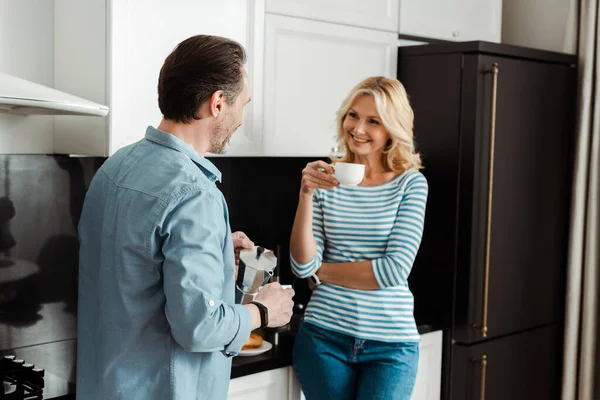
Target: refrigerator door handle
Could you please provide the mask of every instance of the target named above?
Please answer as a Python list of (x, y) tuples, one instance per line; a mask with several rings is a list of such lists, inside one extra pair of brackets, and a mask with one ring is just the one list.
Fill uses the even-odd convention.
[(487, 363), (487, 356), (484, 354), (481, 359), (480, 363), (481, 367), (481, 371), (480, 392), (480, 400), (485, 400), (486, 390), (486, 385)]
[(495, 139), (496, 121), (497, 97), (498, 79), (499, 67), (498, 63), (494, 63), (491, 69), (483, 72), (492, 74), (492, 93), (490, 119), (489, 157), (489, 164), (488, 181), (486, 229), (485, 246), (484, 292), (483, 301), (483, 318), (481, 325), (476, 324), (472, 325), (474, 329), (480, 329), (482, 337), (486, 339), (488, 332), (488, 314), (489, 292), (490, 256), (492, 213), (493, 188), (494, 174)]

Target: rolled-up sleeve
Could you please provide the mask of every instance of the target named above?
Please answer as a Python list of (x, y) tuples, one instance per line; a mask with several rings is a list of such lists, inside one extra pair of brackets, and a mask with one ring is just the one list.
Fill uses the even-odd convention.
[(222, 289), (225, 282), (223, 252), (228, 226), (224, 218), (224, 211), (221, 202), (210, 193), (202, 190), (190, 190), (166, 206), (164, 221), (161, 231), (162, 241), (164, 290), (166, 298), (165, 310), (174, 340), (186, 350), (192, 352), (209, 352), (220, 351), (227, 356), (235, 356), (249, 337), (252, 323), (250, 314), (245, 306), (225, 303), (222, 299)]

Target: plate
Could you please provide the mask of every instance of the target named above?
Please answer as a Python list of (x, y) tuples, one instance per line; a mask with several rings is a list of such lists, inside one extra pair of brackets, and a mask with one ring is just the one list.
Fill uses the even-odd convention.
[(262, 344), (258, 347), (253, 349), (241, 350), (238, 356), (245, 356), (245, 357), (258, 355), (266, 352), (272, 349), (273, 346), (270, 342), (263, 340)]

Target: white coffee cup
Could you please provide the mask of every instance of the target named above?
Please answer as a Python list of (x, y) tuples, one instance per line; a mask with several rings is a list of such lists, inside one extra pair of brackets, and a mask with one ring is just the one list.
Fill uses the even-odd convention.
[(335, 178), (339, 181), (341, 185), (352, 186), (356, 186), (363, 180), (365, 167), (363, 164), (349, 163), (338, 162), (333, 165), (335, 171), (334, 174)]

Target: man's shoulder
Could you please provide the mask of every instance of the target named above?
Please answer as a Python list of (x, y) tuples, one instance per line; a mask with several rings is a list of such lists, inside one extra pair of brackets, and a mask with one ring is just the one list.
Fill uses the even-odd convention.
[(189, 157), (182, 153), (166, 147), (158, 145), (148, 140), (142, 140), (119, 150), (105, 162), (101, 169), (112, 182), (118, 187), (134, 191), (158, 198), (165, 202), (170, 202), (191, 192), (203, 191), (212, 192), (210, 185), (214, 186)]

